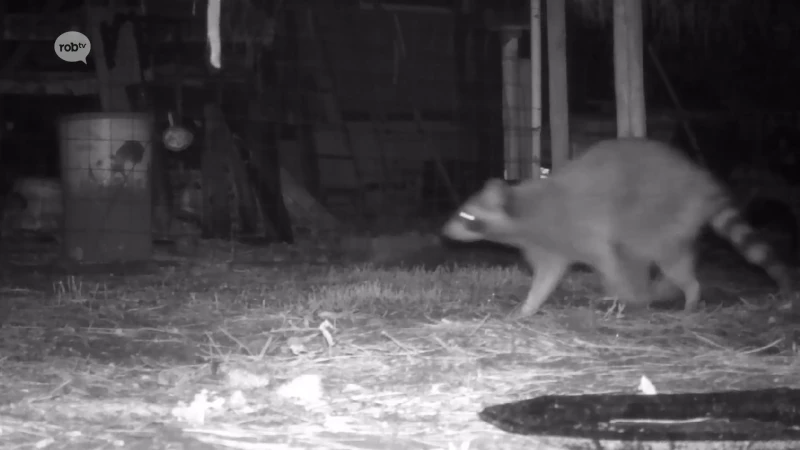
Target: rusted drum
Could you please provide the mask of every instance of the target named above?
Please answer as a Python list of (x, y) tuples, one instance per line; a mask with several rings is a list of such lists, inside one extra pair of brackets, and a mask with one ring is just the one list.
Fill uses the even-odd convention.
[(59, 124), (59, 131), (64, 207), (63, 249), (67, 260), (85, 263), (103, 263), (141, 261), (150, 259), (152, 252), (151, 221), (151, 194), (150, 171), (152, 156), (153, 118), (147, 113), (86, 113), (61, 117)]

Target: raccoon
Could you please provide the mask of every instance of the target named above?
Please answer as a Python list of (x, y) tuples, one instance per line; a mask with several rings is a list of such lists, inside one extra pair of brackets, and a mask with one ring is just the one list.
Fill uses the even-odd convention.
[[(791, 285), (786, 267), (775, 258), (771, 249), (746, 223), (724, 188), (713, 176), (667, 144), (647, 139), (622, 138), (599, 142), (589, 147), (584, 154), (547, 179), (525, 181), (512, 188), (500, 180), (488, 180), (482, 190), (466, 201), (459, 210), (443, 227), (442, 234), (448, 238), (461, 241), (487, 240), (518, 247), (536, 273), (526, 299), (513, 315), (520, 317), (532, 315), (539, 309), (573, 262), (582, 262), (595, 268), (601, 276), (606, 290), (628, 304), (647, 305), (669, 282), (684, 292), (686, 311), (694, 310), (699, 303), (700, 285), (696, 277), (694, 244), (704, 225), (709, 225), (716, 233), (730, 241), (748, 261), (764, 268), (784, 292), (789, 292)], [(650, 284), (651, 265), (657, 267), (664, 279)]]
[[(534, 272), (534, 279), (525, 301), (511, 315), (515, 317), (523, 317), (534, 314), (554, 289), (572, 263), (583, 262), (600, 269), (606, 291), (615, 295), (628, 304), (645, 302), (648, 297), (650, 282), (648, 265), (643, 261), (638, 261), (621, 246), (613, 244), (601, 249), (593, 250), (596, 246), (592, 237), (582, 229), (579, 208), (571, 208), (562, 190), (544, 180), (533, 182), (526, 181), (514, 187), (508, 186), (503, 180), (494, 179), (486, 182), (484, 188), (465, 202), (454, 217), (445, 224), (442, 233), (446, 238), (464, 242), (486, 240), (518, 248)], [(609, 258), (609, 263), (601, 263), (595, 254)]]

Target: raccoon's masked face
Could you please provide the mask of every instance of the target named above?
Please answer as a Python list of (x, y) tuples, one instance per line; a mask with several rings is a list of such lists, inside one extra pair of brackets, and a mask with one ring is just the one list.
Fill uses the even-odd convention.
[(470, 198), (460, 207), (458, 211), (445, 225), (441, 231), (444, 236), (451, 239), (464, 242), (473, 242), (487, 239), (492, 240), (496, 234), (503, 232), (510, 220), (507, 210), (511, 195), (509, 186), (503, 180), (493, 179), (487, 182), (482, 190)]

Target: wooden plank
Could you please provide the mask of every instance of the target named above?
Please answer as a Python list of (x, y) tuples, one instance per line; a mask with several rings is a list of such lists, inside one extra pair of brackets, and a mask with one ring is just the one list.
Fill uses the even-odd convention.
[(366, 10), (382, 10), (390, 12), (401, 12), (451, 14), (458, 10), (458, 5), (456, 1), (452, 0), (393, 0), (389, 1), (363, 0), (359, 0), (359, 8)]
[(644, 55), (643, 34), (643, 23), (642, 0), (628, 0), (628, 15), (627, 19), (628, 27), (628, 46), (630, 94), (630, 115), (631, 131), (634, 137), (647, 137), (646, 121), (645, 90), (643, 68)]
[(5, 79), (0, 79), (0, 93), (7, 94), (26, 94), (73, 95), (77, 96), (90, 95), (94, 95), (99, 93), (97, 79), (93, 76), (80, 78), (64, 79), (53, 78), (48, 80), (36, 79), (32, 77), (26, 78), (20, 75), (17, 80)]
[(615, 88), (616, 99), (617, 133), (618, 137), (628, 137), (632, 135), (630, 119), (630, 92), (628, 44), (627, 43), (628, 35), (627, 10), (627, 0), (614, 0), (613, 11), (613, 33)]
[(542, 59), (541, 50), (542, 44), (541, 21), (541, 0), (530, 0), (530, 22), (531, 66), (530, 70), (531, 82), (531, 130), (532, 136), (531, 147), (531, 170), (530, 174), (533, 179), (539, 179), (542, 175), (541, 166), (542, 156), (541, 139), (542, 117), (542, 95), (541, 91)]
[(526, 105), (522, 98), (522, 84), (520, 80), (520, 65), (519, 50), (520, 32), (515, 30), (508, 31), (501, 28), (502, 46), (503, 108), (504, 146), (504, 166), (506, 179), (515, 180), (523, 179), (523, 173), (527, 172), (527, 168), (522, 169), (522, 158), (520, 151), (521, 134), (526, 127), (523, 117), (523, 109)]
[(646, 120), (643, 73), (643, 48), (642, 13), (641, 0), (614, 0), (614, 51), (618, 136), (622, 137), (633, 136), (642, 137), (646, 136)]
[(483, 18), (483, 24), (487, 29), (495, 31), (504, 30), (529, 30), (531, 25), (530, 17), (526, 17), (519, 14), (515, 11), (510, 9), (508, 10), (504, 9), (500, 10), (487, 9), (484, 13)]
[(113, 67), (108, 65), (104, 46), (106, 45), (100, 31), (102, 26), (111, 22), (117, 13), (114, 9), (92, 7), (87, 9), (88, 22), (91, 26), (91, 34), (89, 35), (94, 47), (91, 55), (94, 61), (95, 71), (101, 87), (100, 94), (101, 103), (104, 111), (131, 111), (131, 106), (126, 87), (139, 85), (143, 80), (133, 23), (129, 21), (122, 24), (117, 32)]
[[(32, 50), (33, 46), (32, 42), (24, 42), (19, 45), (9, 60), (5, 64), (0, 71), (0, 77), (4, 77), (18, 68)], [(65, 0), (48, 0), (43, 12), (39, 17), (49, 17), (61, 8)], [(32, 28), (40, 26), (35, 21), (31, 23)]]
[(547, 20), (548, 61), (549, 79), (549, 105), (551, 156), (551, 172), (557, 170), (567, 164), (570, 154), (567, 60), (566, 18), (566, 8), (564, 0), (547, 0), (546, 6)]
[[(78, 16), (74, 13), (67, 14), (6, 14), (3, 23), (3, 39), (9, 41), (45, 41), (52, 42), (61, 34), (66, 31), (79, 31), (89, 35), (84, 17)], [(192, 17), (168, 18), (143, 18), (149, 32), (155, 33), (155, 42), (162, 43), (169, 43), (177, 41), (174, 35), (175, 29), (182, 42), (205, 43), (207, 38), (205, 22)], [(225, 42), (245, 43), (254, 41), (241, 32), (226, 34)]]
[[(66, 31), (78, 31), (85, 32), (84, 27), (85, 20), (82, 16), (75, 13), (62, 14), (50, 13), (41, 13), (37, 14), (5, 14), (4, 21), (3, 39), (7, 41), (54, 41), (61, 34)], [(47, 11), (52, 10), (48, 7)]]
[[(91, 56), (94, 61), (95, 72), (101, 88), (99, 92), (99, 96), (103, 111), (114, 111), (116, 105), (114, 101), (119, 87), (112, 85), (111, 78), (105, 51), (105, 44), (100, 29), (101, 24), (111, 16), (112, 12), (106, 8), (86, 6), (87, 19), (87, 23), (89, 27), (89, 33), (87, 33), (92, 44), (92, 49)], [(122, 107), (120, 111), (128, 111), (131, 109)]]

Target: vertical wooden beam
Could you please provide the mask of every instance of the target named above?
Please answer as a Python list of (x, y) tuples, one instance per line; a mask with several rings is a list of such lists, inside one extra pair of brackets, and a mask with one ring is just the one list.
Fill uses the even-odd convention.
[(520, 166), (521, 161), (520, 148), (520, 135), (525, 126), (521, 113), (524, 102), (519, 101), (520, 93), (523, 92), (520, 79), (519, 48), (520, 32), (516, 30), (501, 29), (502, 43), (503, 107), (504, 129), (504, 174), (506, 179), (513, 180), (520, 180), (524, 171)]
[(618, 137), (625, 137), (635, 136), (640, 137), (646, 136), (646, 119), (643, 74), (643, 50), (642, 11), (641, 0), (614, 0), (614, 45), (615, 87), (616, 97)]
[(631, 136), (630, 111), (630, 92), (629, 87), (628, 52), (627, 15), (626, 8), (627, 0), (614, 0), (613, 11), (613, 32), (614, 54), (614, 64), (617, 130), (617, 137), (627, 137)]
[(109, 11), (105, 8), (93, 7), (90, 2), (86, 2), (87, 22), (87, 26), (91, 43), (91, 54), (95, 67), (95, 72), (98, 83), (98, 92), (102, 110), (108, 112), (114, 109), (113, 102), (113, 88), (111, 85), (111, 77), (106, 56), (104, 41), (100, 26), (102, 22), (106, 22), (110, 15)]
[(570, 152), (569, 127), (568, 87), (567, 70), (566, 9), (565, 2), (561, 0), (546, 0), (547, 25), (549, 104), (549, 113), (551, 164), (551, 172), (559, 169), (567, 162)]
[(120, 11), (109, 8), (91, 6), (91, 3), (87, 3), (87, 22), (90, 32), (89, 37), (92, 44), (91, 56), (94, 61), (101, 103), (103, 111), (131, 111), (131, 106), (126, 89), (128, 85), (139, 85), (142, 81), (142, 75), (137, 44), (132, 22), (128, 21), (122, 25), (116, 38), (117, 42), (114, 58), (115, 65), (111, 68), (106, 58), (105, 45), (101, 31), (101, 26), (112, 22), (115, 16)]
[(542, 59), (541, 54), (542, 39), (541, 32), (541, 0), (530, 0), (530, 40), (531, 64), (530, 68), (531, 86), (531, 176), (534, 180), (541, 178), (541, 135), (542, 113), (541, 76), (542, 75), (541, 64)]
[(644, 51), (643, 21), (642, 0), (628, 0), (629, 24), (628, 54), (630, 63), (628, 67), (630, 75), (629, 80), (631, 84), (630, 103), (631, 108), (630, 115), (631, 131), (635, 137), (647, 137), (644, 75), (643, 71)]

